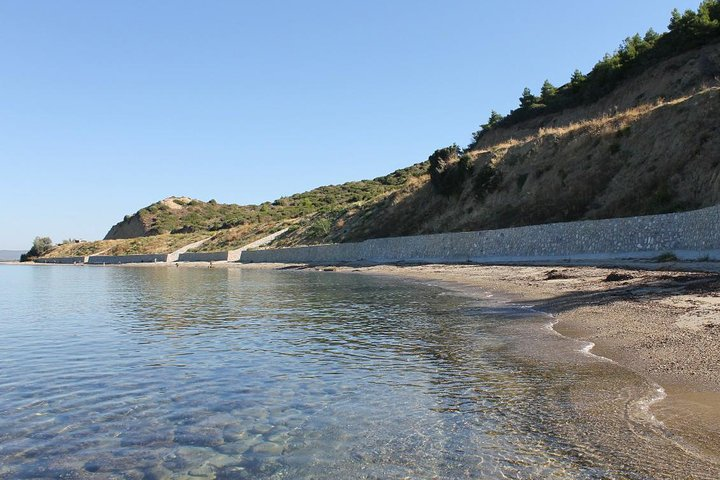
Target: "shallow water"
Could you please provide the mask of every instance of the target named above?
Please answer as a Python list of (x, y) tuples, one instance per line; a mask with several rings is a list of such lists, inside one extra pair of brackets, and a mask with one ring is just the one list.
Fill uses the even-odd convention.
[(0, 478), (318, 478), (676, 478), (680, 477), (717, 478), (716, 459), (696, 451), (652, 415), (658, 387), (602, 359), (582, 353), (583, 344), (561, 337), (548, 328), (550, 319), (527, 308), (504, 304), (490, 298), (458, 296), (438, 287), (385, 278), (330, 273), (215, 269), (50, 267), (0, 266), (0, 332)]

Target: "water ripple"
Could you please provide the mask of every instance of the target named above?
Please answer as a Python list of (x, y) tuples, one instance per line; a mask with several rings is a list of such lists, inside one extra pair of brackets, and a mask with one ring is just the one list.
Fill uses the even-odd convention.
[(694, 457), (692, 467), (687, 465), (688, 454), (642, 418), (628, 417), (628, 406), (647, 398), (648, 384), (616, 366), (579, 353), (575, 342), (551, 335), (544, 327), (548, 321), (526, 308), (447, 295), (438, 288), (369, 277), (301, 272), (144, 268), (13, 268), (0, 270), (3, 283), (0, 354), (0, 478), (138, 478), (671, 478), (678, 475), (711, 478), (717, 466)]

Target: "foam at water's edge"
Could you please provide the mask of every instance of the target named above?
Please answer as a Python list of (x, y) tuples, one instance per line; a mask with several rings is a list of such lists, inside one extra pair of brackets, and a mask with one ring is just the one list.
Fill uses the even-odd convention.
[[(717, 458), (709, 457), (698, 450), (698, 448), (690, 444), (683, 438), (670, 431), (665, 424), (654, 415), (651, 410), (654, 406), (667, 398), (667, 392), (662, 386), (646, 377), (642, 377), (650, 384), (650, 392), (636, 400), (630, 401), (627, 406), (628, 412), (634, 421), (647, 426), (689, 455), (698, 459), (711, 462), (716, 464), (720, 464)], [(543, 327), (548, 331), (563, 338), (579, 342), (583, 345), (577, 352), (603, 362), (608, 362), (620, 366), (617, 362), (609, 358), (593, 353), (592, 349), (596, 346), (594, 342), (576, 339), (562, 334), (553, 328), (560, 321), (555, 315), (536, 309), (530, 304), (529, 309), (550, 319)]]
[(663, 428), (664, 424), (655, 417), (650, 410), (653, 405), (665, 399), (667, 396), (665, 389), (657, 383), (652, 383), (653, 390), (651, 394), (637, 402), (636, 405), (641, 412), (650, 419), (650, 421)]
[(720, 464), (720, 459), (717, 457), (709, 456), (701, 451), (696, 446), (689, 443), (682, 437), (676, 435), (666, 427), (666, 425), (655, 417), (650, 410), (653, 405), (667, 398), (667, 394), (664, 388), (658, 384), (653, 382), (653, 391), (648, 395), (632, 405), (636, 412), (640, 412), (643, 420), (649, 419), (652, 425), (658, 431), (669, 441), (687, 454), (700, 460), (707, 461), (716, 464)]
[(545, 325), (545, 329), (558, 336), (581, 343), (583, 346), (576, 351), (590, 357), (595, 358), (601, 361), (617, 364), (618, 363), (611, 359), (591, 352), (591, 350), (595, 347), (595, 343), (588, 341), (584, 341), (569, 337), (558, 332), (554, 327), (559, 321), (554, 315), (536, 310), (533, 310), (552, 319)]
[[(651, 385), (652, 391), (650, 395), (642, 397), (633, 404), (635, 409), (640, 412), (646, 421), (653, 425), (664, 429), (665, 425), (653, 415), (650, 410), (653, 405), (665, 399), (667, 395), (663, 387), (656, 383), (646, 379)], [(544, 326), (547, 330), (561, 337), (576, 341), (584, 345), (576, 351), (586, 356), (594, 358), (600, 361), (607, 362), (618, 365), (615, 361), (609, 358), (593, 353), (592, 350), (595, 346), (595, 342), (574, 339), (558, 332), (554, 327), (559, 321), (554, 315), (544, 312), (537, 312), (550, 317), (550, 321)]]

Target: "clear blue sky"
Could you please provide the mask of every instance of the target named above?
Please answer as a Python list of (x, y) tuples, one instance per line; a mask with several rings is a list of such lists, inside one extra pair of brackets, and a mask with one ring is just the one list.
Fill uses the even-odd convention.
[(508, 1), (449, 0), (279, 1), (1, 0), (0, 5), (0, 161), (0, 248), (27, 249), (36, 235), (49, 235), (57, 242), (67, 237), (98, 239), (124, 215), (172, 194), (236, 203), (257, 203), (323, 185), (378, 176), (427, 158), (434, 149), (456, 142), (464, 146), (492, 108), (504, 113), (515, 107), (525, 85), (537, 92), (545, 78), (558, 85), (566, 82), (575, 67), (587, 72), (604, 53), (614, 50), (626, 36), (652, 28), (665, 32), (672, 8), (696, 8), (700, 0)]

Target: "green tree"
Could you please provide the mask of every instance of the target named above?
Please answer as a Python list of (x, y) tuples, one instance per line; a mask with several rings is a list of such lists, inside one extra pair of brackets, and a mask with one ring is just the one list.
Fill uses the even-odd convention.
[(487, 131), (491, 129), (501, 121), (504, 117), (500, 114), (494, 110), (492, 110), (487, 122), (487, 123), (481, 125), (481, 131)]
[(571, 76), (570, 85), (573, 91), (578, 92), (586, 80), (586, 76), (578, 69), (576, 69)]
[(541, 88), (541, 95), (540, 99), (543, 104), (547, 105), (551, 100), (557, 93), (557, 88), (551, 83), (546, 79), (543, 84)]
[(477, 143), (483, 135), (494, 127), (501, 121), (505, 118), (505, 117), (494, 110), (492, 110), (487, 123), (481, 125), (479, 130), (471, 134), (475, 143)]
[(660, 37), (660, 34), (656, 33), (654, 29), (650, 28), (645, 34), (644, 39), (645, 42), (651, 46), (655, 46), (654, 45)]
[(624, 40), (618, 51), (618, 55), (621, 63), (624, 64), (633, 60), (641, 53), (647, 50), (649, 46), (639, 34), (635, 34), (633, 37), (629, 37)]
[(480, 126), (484, 129), (489, 129), (493, 127), (498, 123), (504, 118), (503, 115), (500, 114), (494, 110), (491, 110), (491, 114), (490, 115), (487, 123)]
[(41, 256), (47, 253), (55, 247), (52, 241), (49, 237), (36, 237), (33, 242), (32, 246), (29, 251), (21, 256), (21, 261), (27, 261)]
[(682, 15), (677, 8), (674, 8), (671, 13), (671, 18), (668, 27), (669, 31), (677, 31), (680, 27), (682, 20)]
[(52, 241), (49, 237), (36, 237), (33, 242), (33, 245), (30, 251), (34, 253), (36, 257), (43, 255), (48, 252), (52, 249), (54, 245)]
[(537, 99), (532, 93), (530, 89), (526, 87), (523, 91), (522, 95), (519, 99), (521, 108), (528, 108), (537, 103)]
[(716, 0), (706, 0), (702, 3), (700, 8), (707, 10), (708, 18), (712, 21), (720, 23), (720, 1)]
[(431, 179), (431, 183), (437, 193), (448, 194), (457, 186), (457, 174), (459, 171), (456, 164), (460, 153), (460, 148), (455, 144), (438, 150), (428, 157), (429, 168), (428, 169)]

